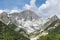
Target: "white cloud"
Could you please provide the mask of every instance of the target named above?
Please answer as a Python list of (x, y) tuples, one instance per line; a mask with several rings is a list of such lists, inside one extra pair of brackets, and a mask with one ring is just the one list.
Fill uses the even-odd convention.
[(0, 15), (3, 11), (4, 10), (0, 10)]
[(35, 7), (35, 4), (36, 0), (31, 0), (30, 3), (31, 7)]
[(50, 4), (47, 0), (46, 3), (41, 5), (39, 8), (39, 12), (40, 11), (48, 7), (49, 7)]
[(39, 8), (39, 10), (41, 14), (41, 16), (45, 18), (46, 17), (47, 18), (53, 15), (55, 15), (60, 16), (60, 0), (47, 0), (45, 4), (42, 4)]
[(10, 9), (10, 13), (18, 12), (18, 14), (21, 10), (17, 7), (14, 7), (11, 11)]
[(22, 11), (22, 10), (17, 7), (15, 7), (11, 9), (4, 9), (3, 11), (8, 13), (9, 14), (16, 12), (18, 13)]
[(30, 5), (26, 4), (25, 3), (25, 8), (30, 9), (28, 10), (33, 10), (35, 12), (40, 14), (37, 15), (41, 15), (40, 16), (44, 18), (42, 19), (45, 19), (51, 16), (56, 15), (60, 16), (60, 10), (59, 12), (60, 8), (60, 0), (46, 0), (45, 4), (43, 4), (38, 8), (35, 4), (36, 0), (31, 0), (30, 3)]
[(60, 0), (46, 0), (45, 4), (43, 4), (38, 8), (35, 4), (36, 0), (31, 0), (30, 3), (30, 5), (26, 4), (25, 5), (24, 7), (30, 10), (32, 10), (37, 13), (40, 13), (37, 15), (39, 15), (44, 19), (50, 18), (49, 17), (54, 15), (58, 15), (59, 18), (60, 14)]
[(24, 9), (27, 10), (25, 9), (30, 9), (31, 8), (30, 5), (26, 4), (25, 3)]
[(38, 7), (37, 7), (35, 3), (37, 1), (35, 0), (30, 0), (30, 5), (26, 4), (25, 5), (23, 9), (25, 10), (29, 9), (27, 10), (31, 10), (35, 12), (35, 13), (39, 13)]
[(35, 2), (37, 1), (35, 0), (30, 0), (30, 5), (26, 4), (25, 3), (24, 9), (29, 9), (29, 10), (36, 7)]

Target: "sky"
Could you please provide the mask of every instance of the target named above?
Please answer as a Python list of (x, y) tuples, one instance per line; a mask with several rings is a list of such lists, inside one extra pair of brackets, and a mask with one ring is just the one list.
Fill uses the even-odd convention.
[[(60, 18), (60, 0), (0, 0), (0, 12), (2, 12), (1, 10), (4, 10), (5, 11), (13, 13), (12, 12), (17, 12), (28, 9), (33, 11), (38, 14), (39, 16), (42, 17), (43, 19), (46, 19), (55, 15), (57, 15)], [(9, 11), (8, 11), (9, 10)]]
[[(32, 0), (0, 0), (0, 9), (11, 9), (15, 7), (19, 7), (17, 8), (22, 9), (23, 8), (25, 4), (29, 4), (30, 6), (30, 1)], [(36, 5), (38, 8), (41, 4), (45, 3), (46, 0), (36, 0), (35, 5), (36, 3)]]

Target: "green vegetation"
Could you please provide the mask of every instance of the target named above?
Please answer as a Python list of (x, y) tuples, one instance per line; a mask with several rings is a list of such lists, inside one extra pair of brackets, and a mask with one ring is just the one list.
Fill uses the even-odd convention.
[(54, 34), (48, 34), (50, 35), (43, 36), (38, 39), (39, 40), (60, 40), (60, 34), (52, 35)]
[(57, 23), (59, 23), (59, 24), (56, 28), (52, 30), (48, 30), (48, 32), (49, 34), (45, 36), (40, 37), (38, 40), (60, 40), (60, 25), (60, 21), (54, 21), (53, 23), (48, 26), (45, 30), (46, 32), (48, 28), (52, 26), (52, 27)]
[(27, 38), (22, 34), (19, 33), (21, 32), (17, 32), (13, 30), (18, 26), (16, 26), (13, 24), (9, 24), (8, 26), (6, 25), (0, 21), (0, 40), (29, 40), (29, 38)]

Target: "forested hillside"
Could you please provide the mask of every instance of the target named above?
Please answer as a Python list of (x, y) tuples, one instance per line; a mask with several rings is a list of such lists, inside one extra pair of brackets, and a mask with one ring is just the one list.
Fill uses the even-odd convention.
[(0, 40), (30, 40), (27, 38), (22, 34), (19, 33), (21, 32), (17, 32), (13, 30), (18, 26), (16, 26), (13, 24), (9, 24), (8, 26), (3, 23), (0, 21)]

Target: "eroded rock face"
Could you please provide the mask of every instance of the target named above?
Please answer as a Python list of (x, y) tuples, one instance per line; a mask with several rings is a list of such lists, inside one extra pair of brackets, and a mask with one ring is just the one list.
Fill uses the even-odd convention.
[(34, 12), (29, 10), (24, 10), (26, 11), (21, 11), (23, 12), (19, 13), (19, 15), (15, 18), (19, 24), (19, 27), (21, 27), (27, 30), (28, 33), (30, 33), (36, 30), (37, 30), (42, 26), (43, 20), (41, 20), (39, 16), (35, 13)]
[(10, 21), (8, 17), (8, 14), (6, 12), (2, 12), (0, 15), (0, 21), (1, 21), (6, 24), (8, 25)]

